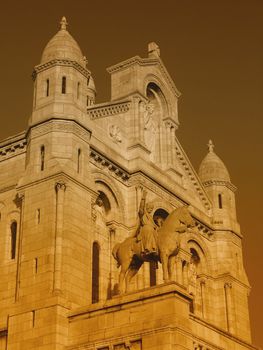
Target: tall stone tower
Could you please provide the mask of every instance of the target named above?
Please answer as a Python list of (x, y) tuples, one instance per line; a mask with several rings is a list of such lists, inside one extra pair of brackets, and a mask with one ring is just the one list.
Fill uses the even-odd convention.
[[(132, 350), (195, 349), (252, 349), (247, 299), (250, 288), (243, 266), (241, 234), (235, 211), (235, 190), (226, 167), (214, 151), (212, 142), (197, 174), (175, 135), (179, 125), (177, 105), (180, 94), (161, 59), (159, 47), (154, 43), (149, 44), (147, 58), (136, 56), (107, 69), (111, 76), (111, 102), (95, 104), (96, 91), (93, 78), (78, 44), (68, 32), (66, 19), (62, 18), (59, 31), (46, 45), (39, 65), (34, 68), (33, 76), (34, 86), (33, 109), (26, 131), (0, 142), (0, 263), (1, 269), (0, 292), (0, 350), (128, 349)], [(119, 271), (126, 271), (120, 252), (122, 246), (130, 273), (120, 275), (128, 280), (127, 288), (120, 293)], [(176, 244), (170, 255), (162, 256), (159, 241), (164, 241), (166, 236)], [(169, 278), (164, 279), (161, 263), (169, 257)], [(169, 223), (176, 226), (171, 232), (165, 228)], [(186, 218), (179, 215), (183, 207), (187, 213)], [(195, 224), (187, 225), (187, 217)], [(121, 266), (117, 266), (111, 251)], [(143, 252), (137, 253), (137, 246)]]

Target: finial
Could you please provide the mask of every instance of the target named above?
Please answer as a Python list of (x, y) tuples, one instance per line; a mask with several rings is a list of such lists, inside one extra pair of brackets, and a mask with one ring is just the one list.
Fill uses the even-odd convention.
[(154, 42), (152, 42), (148, 44), (148, 57), (153, 58), (160, 57), (160, 49), (158, 45)]
[(61, 30), (66, 30), (67, 28), (68, 23), (65, 16), (63, 16), (60, 23), (61, 27)]
[(208, 144), (207, 144), (209, 152), (211, 152), (212, 153), (214, 149), (214, 145), (212, 141), (213, 140), (209, 140)]
[(88, 65), (88, 61), (86, 57), (87, 56), (83, 56), (83, 59), (86, 69)]

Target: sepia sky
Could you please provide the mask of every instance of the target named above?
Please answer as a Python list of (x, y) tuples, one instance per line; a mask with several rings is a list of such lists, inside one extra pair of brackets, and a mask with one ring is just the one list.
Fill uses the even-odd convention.
[(181, 94), (179, 102), (179, 114), (180, 126), (177, 135), (196, 170), (207, 151), (206, 144), (211, 137), (215, 145), (215, 151), (225, 163), (230, 173), (233, 184), (239, 188), (236, 195), (238, 216), (243, 236), (243, 249), (245, 266), (252, 288), (249, 299), (253, 343), (258, 346), (263, 346), (262, 318), (263, 304), (263, 222), (262, 204), (263, 200), (263, 162), (262, 158), (263, 142), (263, 0), (150, 0), (137, 0), (129, 1), (112, 0), (38, 1), (34, 0), (14, 1), (10, 0), (1, 4), (0, 21), (0, 41), (1, 45), (0, 66), (1, 83), (0, 88), (0, 139), (13, 135), (27, 128), (27, 121), (31, 112), (33, 87), (31, 76), (34, 66), (40, 63), (40, 58), (45, 45), (58, 30), (61, 17), (65, 15), (69, 23), (69, 31), (77, 41), (88, 60), (97, 88), (97, 102), (108, 101), (110, 94), (110, 80), (105, 68), (136, 55), (147, 57), (147, 44), (152, 41), (157, 42), (161, 50), (161, 57)]

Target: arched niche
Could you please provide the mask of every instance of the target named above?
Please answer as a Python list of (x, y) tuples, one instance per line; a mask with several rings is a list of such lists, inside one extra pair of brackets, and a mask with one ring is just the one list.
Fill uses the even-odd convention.
[(100, 174), (100, 176), (96, 176), (95, 181), (96, 188), (98, 192), (98, 196), (97, 200), (100, 199), (102, 200), (105, 213), (106, 217), (106, 222), (109, 222), (113, 220), (119, 222), (123, 222), (124, 217), (123, 212), (123, 207), (122, 202), (123, 202), (120, 194), (115, 185), (114, 185), (106, 178)]
[(208, 253), (206, 253), (206, 248), (205, 250), (203, 243), (202, 245), (195, 239), (189, 239), (187, 243), (188, 249), (188, 251), (191, 255), (190, 263), (194, 264), (195, 266), (197, 275), (204, 274), (208, 274), (208, 268), (209, 270), (208, 261)]
[(154, 82), (150, 82), (147, 84), (146, 91), (146, 96), (153, 110), (152, 115), (152, 117), (154, 121), (157, 125), (160, 125), (160, 121), (166, 117), (168, 116), (168, 108), (166, 99), (159, 85)]

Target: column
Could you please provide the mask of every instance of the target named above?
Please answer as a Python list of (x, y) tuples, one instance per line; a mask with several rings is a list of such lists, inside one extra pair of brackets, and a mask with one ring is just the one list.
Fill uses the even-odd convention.
[(66, 184), (62, 182), (58, 182), (55, 186), (56, 196), (56, 212), (55, 235), (55, 240), (54, 263), (54, 268), (53, 291), (55, 293), (61, 293), (62, 281), (61, 282), (62, 262), (62, 253), (63, 231), (63, 225), (64, 203), (64, 197), (66, 188)]
[(15, 300), (16, 302), (19, 298), (20, 281), (21, 267), (22, 248), (23, 238), (23, 225), (24, 207), (24, 203), (25, 195), (21, 193), (20, 193), (16, 195), (15, 201), (14, 201), (16, 205), (20, 210), (20, 216), (19, 229), (18, 234), (19, 234), (17, 253), (17, 269), (16, 276), (15, 295)]
[(233, 304), (232, 295), (232, 283), (228, 282), (224, 284), (225, 295), (226, 313), (227, 325), (227, 329), (230, 333), (234, 334), (235, 330), (234, 323)]
[(171, 139), (172, 155), (172, 163), (171, 163), (174, 168), (176, 165), (176, 151), (175, 146), (176, 148), (175, 139), (175, 126), (176, 125), (172, 124), (171, 129)]
[(201, 279), (200, 281), (200, 285), (201, 301), (201, 314), (204, 319), (206, 317), (205, 310), (205, 289), (206, 281), (203, 279)]
[(176, 279), (177, 283), (182, 285), (183, 281), (182, 266), (182, 261), (180, 257), (177, 257), (176, 260)]
[(167, 163), (167, 167), (170, 167), (171, 165), (171, 154), (172, 150), (171, 139), (171, 122), (167, 121), (165, 124), (166, 130), (166, 147)]

